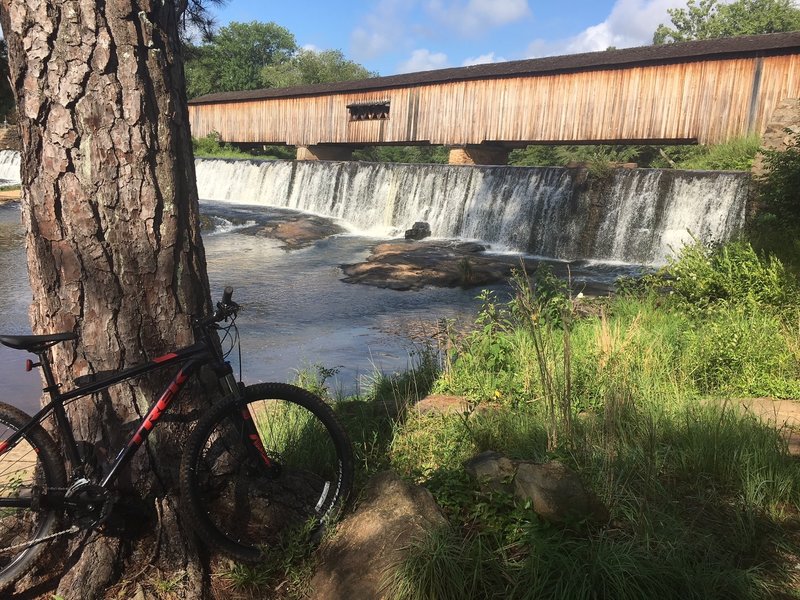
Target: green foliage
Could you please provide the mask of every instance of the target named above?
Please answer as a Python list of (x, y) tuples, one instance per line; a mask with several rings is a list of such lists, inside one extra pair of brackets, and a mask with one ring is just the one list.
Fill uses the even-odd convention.
[[(800, 393), (797, 284), (777, 260), (760, 256), (746, 243), (736, 242), (723, 247), (688, 246), (666, 269), (617, 296), (576, 309), (565, 287), (542, 270), (531, 284), (518, 273), (513, 300), (504, 304), (486, 291), (474, 331), (453, 342), (455, 349), (436, 385), (439, 390), (465, 395), (469, 406), (464, 413), (436, 415), (412, 413), (394, 425), (388, 450), (389, 466), (429, 488), (451, 524), (416, 542), (387, 580), (387, 590), (393, 598), (739, 598), (792, 597), (794, 559), (800, 546), (790, 526), (800, 509), (800, 463), (788, 455), (781, 431), (720, 398), (765, 395), (797, 397)], [(610, 511), (609, 522), (575, 524), (566, 529), (539, 521), (526, 501), (483, 489), (465, 475), (462, 462), (489, 449), (513, 459), (542, 462), (555, 456), (574, 470)], [(570, 388), (567, 419), (550, 405), (547, 388), (561, 371)], [(673, 287), (671, 296), (660, 293), (665, 283)], [(544, 356), (548, 368), (537, 367)]]
[(203, 44), (184, 46), (188, 98), (216, 92), (249, 90), (271, 87), (284, 87), (369, 78), (377, 75), (357, 63), (347, 59), (340, 50), (315, 51), (298, 48), (294, 35), (286, 29), (274, 23), (263, 23), (255, 21), (248, 23), (232, 22), (215, 33)]
[(278, 64), (288, 61), (298, 50), (294, 35), (286, 29), (274, 23), (263, 23), (254, 21), (249, 23), (232, 22), (222, 28), (206, 43), (199, 46), (188, 46), (185, 50), (185, 72), (187, 84), (187, 94), (189, 98), (211, 93), (257, 89), (262, 87), (261, 72), (264, 67)]
[(229, 569), (222, 573), (221, 577), (229, 583), (234, 590), (251, 594), (255, 597), (266, 597), (277, 587), (283, 588), (285, 594), (280, 597), (303, 597), (303, 586), (312, 574), (314, 562), (312, 552), (316, 545), (313, 533), (313, 522), (309, 522), (308, 526), (293, 531), (292, 535), (283, 540), (278, 544), (265, 548), (265, 556), (263, 561), (257, 564), (232, 563)]
[(601, 174), (607, 172), (613, 163), (639, 162), (651, 154), (647, 147), (631, 145), (530, 145), (523, 149), (513, 150), (509, 156), (509, 164), (515, 166), (565, 166), (571, 163), (585, 164), (591, 170)]
[(729, 3), (721, 3), (717, 0), (689, 0), (686, 8), (668, 9), (673, 28), (660, 24), (654, 34), (653, 43), (658, 44), (703, 39), (793, 31), (800, 30), (800, 11), (792, 0), (739, 0)]
[(194, 155), (198, 157), (223, 158), (229, 158), (246, 159), (253, 158), (253, 155), (238, 150), (228, 144), (221, 142), (220, 133), (213, 132), (202, 138), (193, 138), (192, 141)]
[(757, 181), (759, 198), (763, 204), (766, 211), (792, 226), (796, 227), (800, 226), (800, 202), (797, 197), (800, 189), (800, 132), (792, 132), (788, 129), (787, 133), (791, 135), (791, 144), (785, 151), (767, 150), (763, 151), (765, 172)]
[(659, 274), (669, 281), (673, 296), (689, 306), (702, 309), (708, 306), (720, 303), (753, 307), (771, 307), (780, 311), (797, 306), (797, 280), (786, 271), (782, 263), (773, 256), (764, 257), (759, 255), (748, 242), (740, 241), (721, 246), (707, 246), (696, 241), (681, 248), (676, 259), (672, 260)]
[(334, 380), (340, 369), (339, 367), (327, 367), (317, 363), (309, 367), (297, 370), (295, 378), (292, 383), (324, 399), (331, 399), (332, 395), (328, 383), (330, 380)]
[(687, 353), (691, 358), (690, 365), (692, 378), (701, 393), (708, 394), (732, 393), (747, 396), (800, 397), (800, 386), (797, 357), (785, 340), (786, 330), (778, 317), (762, 312), (748, 312), (739, 307), (733, 310), (722, 310), (712, 318), (696, 322), (687, 333)]
[(800, 272), (800, 202), (797, 197), (800, 186), (800, 132), (786, 131), (791, 142), (786, 150), (763, 150), (763, 160), (764, 172), (756, 181), (756, 193), (760, 211), (748, 226), (748, 237), (756, 247), (763, 251), (776, 255), (795, 273)]
[[(755, 157), (759, 150), (760, 138), (756, 135), (736, 138), (723, 143), (712, 145), (692, 145), (667, 147), (663, 151), (675, 168), (691, 170), (729, 170), (750, 171)], [(656, 161), (652, 166), (659, 167), (667, 166), (667, 164)]]
[(719, 144), (706, 146), (696, 145), (679, 145), (662, 148), (652, 146), (630, 145), (587, 145), (571, 146), (559, 145), (553, 146), (535, 145), (512, 151), (509, 156), (509, 164), (516, 166), (563, 166), (576, 163), (585, 165), (597, 176), (608, 175), (613, 165), (623, 163), (635, 163), (642, 168), (675, 168), (695, 170), (738, 170), (749, 171), (759, 147), (759, 136), (747, 136)]
[(449, 160), (449, 150), (443, 146), (374, 146), (353, 151), (353, 159), (369, 162), (383, 162), (429, 164), (447, 164)]
[(359, 64), (346, 58), (340, 50), (317, 51), (301, 49), (286, 61), (268, 64), (261, 69), (260, 76), (262, 86), (279, 88), (285, 87), (326, 83), (330, 82), (359, 80), (374, 77), (378, 75)]
[[(386, 581), (391, 597), (398, 598), (691, 598), (764, 598), (790, 589), (791, 548), (799, 549), (781, 527), (800, 501), (800, 465), (787, 456), (777, 432), (753, 418), (718, 405), (703, 406), (676, 396), (666, 398), (638, 398), (638, 410), (619, 416), (621, 432), (613, 446), (606, 444), (607, 424), (602, 416), (589, 413), (577, 426), (571, 451), (561, 457), (582, 475), (582, 479), (602, 497), (612, 514), (609, 524), (564, 529), (541, 522), (526, 503), (501, 493), (482, 490), (464, 474), (460, 461), (489, 447), (517, 459), (545, 460), (545, 417), (531, 405), (461, 415), (413, 416), (393, 433), (392, 464), (402, 472), (425, 483), (445, 512), (451, 526), (437, 529), (414, 544)], [(783, 558), (773, 555), (770, 549), (783, 544), (789, 553)]]

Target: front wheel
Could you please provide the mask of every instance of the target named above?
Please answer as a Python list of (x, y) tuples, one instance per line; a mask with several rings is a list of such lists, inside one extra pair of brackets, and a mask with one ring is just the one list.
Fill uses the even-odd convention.
[(185, 509), (201, 537), (210, 545), (239, 560), (250, 562), (262, 559), (265, 548), (278, 545), (300, 532), (316, 532), (336, 515), (351, 490), (353, 477), (353, 457), (349, 439), (329, 406), (316, 396), (300, 388), (286, 384), (268, 383), (246, 387), (241, 400), (228, 400), (213, 407), (201, 418), (189, 439), (182, 461), (180, 479)]
[(60, 510), (48, 507), (45, 498), (48, 491), (67, 486), (64, 466), (52, 438), (37, 424), (14, 442), (13, 436), (32, 419), (25, 413), (7, 404), (0, 403), (0, 591), (5, 590), (32, 568), (45, 546), (58, 521)]

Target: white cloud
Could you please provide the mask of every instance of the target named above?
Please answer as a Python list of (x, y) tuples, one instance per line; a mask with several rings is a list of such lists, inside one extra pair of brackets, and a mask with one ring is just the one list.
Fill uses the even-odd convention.
[(670, 20), (667, 10), (686, 6), (686, 0), (617, 0), (608, 17), (601, 23), (591, 26), (572, 38), (549, 42), (537, 39), (529, 45), (527, 55), (532, 57), (606, 50), (610, 45), (621, 48), (651, 44), (654, 30), (662, 23), (669, 24)]
[(351, 52), (356, 60), (366, 60), (374, 58), (394, 49), (405, 39), (407, 15), (414, 7), (415, 2), (410, 2), (402, 0), (380, 0), (362, 20), (362, 24), (351, 33)]
[(413, 51), (410, 58), (402, 63), (398, 66), (397, 73), (405, 73), (423, 71), (449, 67), (447, 54), (432, 52), (426, 49), (418, 49)]
[(527, 0), (465, 0), (426, 0), (426, 9), (432, 16), (446, 26), (452, 28), (465, 35), (474, 35), (489, 28), (503, 26), (527, 18), (531, 13)]
[(496, 57), (494, 52), (489, 52), (489, 53), (474, 57), (467, 58), (462, 62), (462, 66), (470, 66), (474, 65), (483, 64), (504, 62), (508, 59), (501, 57)]

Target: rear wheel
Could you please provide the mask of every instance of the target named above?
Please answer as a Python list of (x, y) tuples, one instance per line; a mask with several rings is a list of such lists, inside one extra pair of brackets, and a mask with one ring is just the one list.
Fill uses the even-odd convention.
[(201, 419), (189, 439), (181, 467), (181, 487), (186, 509), (200, 535), (206, 542), (237, 559), (250, 562), (262, 558), (267, 547), (275, 546), (300, 533), (315, 533), (336, 516), (351, 489), (353, 476), (352, 449), (346, 433), (336, 419), (331, 408), (315, 395), (292, 385), (271, 383), (245, 387), (243, 400), (224, 402), (215, 406)]
[(32, 428), (13, 446), (8, 445), (8, 440), (32, 418), (10, 405), (0, 403), (0, 591), (9, 587), (31, 568), (46, 546), (46, 542), (38, 542), (52, 533), (58, 521), (59, 511), (46, 507), (46, 501), (42, 496), (48, 489), (66, 487), (66, 478), (64, 466), (52, 438), (38, 425)]

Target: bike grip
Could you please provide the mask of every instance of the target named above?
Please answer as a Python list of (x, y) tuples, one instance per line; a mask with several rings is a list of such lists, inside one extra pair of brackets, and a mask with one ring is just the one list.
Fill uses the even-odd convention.
[(226, 286), (223, 293), (222, 302), (223, 305), (227, 305), (231, 304), (232, 300), (233, 288), (230, 286)]

